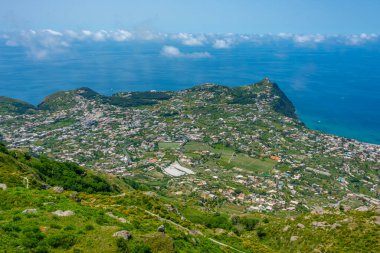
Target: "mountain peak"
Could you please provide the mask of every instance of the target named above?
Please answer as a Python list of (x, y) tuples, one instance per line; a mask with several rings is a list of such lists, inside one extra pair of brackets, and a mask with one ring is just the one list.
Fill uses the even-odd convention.
[(38, 105), (38, 109), (47, 110), (55, 110), (71, 106), (77, 103), (76, 95), (84, 98), (90, 100), (102, 97), (102, 95), (96, 92), (89, 88), (85, 87), (75, 89), (66, 91), (60, 91), (52, 94), (44, 98), (44, 100)]

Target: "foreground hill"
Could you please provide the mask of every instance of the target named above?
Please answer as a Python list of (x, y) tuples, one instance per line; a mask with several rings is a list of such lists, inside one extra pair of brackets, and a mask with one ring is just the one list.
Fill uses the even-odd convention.
[[(0, 144), (0, 250), (4, 252), (169, 252), (331, 252), (379, 252), (378, 235), (380, 221), (379, 210), (371, 210), (349, 211), (317, 208), (311, 212), (295, 213), (239, 214), (229, 215), (223, 212), (210, 212), (196, 204), (187, 204), (161, 197), (150, 191), (145, 192), (128, 187), (123, 179), (94, 174), (74, 164), (62, 163), (44, 158), (33, 157), (29, 154), (18, 151), (9, 151)], [(117, 233), (132, 236), (126, 240), (121, 237), (114, 237)], [(135, 188), (142, 187), (135, 182)]]
[[(74, 164), (58, 162), (44, 158), (33, 157), (29, 154), (18, 151), (9, 151), (0, 143), (0, 252), (61, 252), (65, 251), (86, 252), (223, 252), (222, 247), (195, 232), (190, 233), (188, 229), (174, 222), (159, 217), (159, 215), (191, 227), (191, 223), (182, 221), (177, 214), (170, 211), (172, 206), (151, 194), (130, 190), (122, 181), (94, 174)], [(133, 236), (127, 240), (113, 236), (116, 232), (126, 230)], [(157, 228), (163, 225), (166, 232), (157, 232)]]

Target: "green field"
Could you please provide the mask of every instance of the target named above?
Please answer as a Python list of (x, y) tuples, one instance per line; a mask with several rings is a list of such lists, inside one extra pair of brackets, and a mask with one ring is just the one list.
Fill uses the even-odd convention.
[(208, 145), (204, 143), (196, 142), (188, 142), (185, 146), (185, 152), (203, 151), (210, 151), (211, 149), (212, 148)]
[(255, 159), (243, 154), (235, 154), (232, 150), (232, 152), (222, 154), (221, 158), (220, 159), (220, 164), (225, 166), (228, 168), (238, 167), (239, 168), (257, 172), (268, 172), (273, 168), (276, 163), (276, 162), (269, 159)]
[(159, 149), (176, 149), (180, 148), (181, 144), (182, 143), (176, 142), (160, 142), (159, 144), (158, 142)]
[(272, 160), (267, 158), (263, 159), (257, 159), (250, 157), (246, 154), (236, 153), (233, 149), (226, 147), (220, 145), (215, 148), (213, 148), (208, 145), (204, 143), (196, 142), (190, 142), (185, 145), (185, 152), (190, 153), (190, 157), (192, 152), (201, 151), (209, 151), (216, 154), (220, 154), (220, 158), (215, 158), (215, 162), (216, 162), (223, 167), (231, 169), (235, 167), (246, 170), (256, 172), (262, 173), (269, 172), (275, 166), (276, 162)]

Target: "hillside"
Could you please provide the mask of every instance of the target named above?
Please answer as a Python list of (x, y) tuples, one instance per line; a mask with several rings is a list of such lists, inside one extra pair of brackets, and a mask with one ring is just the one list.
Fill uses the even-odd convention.
[[(1, 179), (8, 186), (5, 199), (31, 192), (33, 199), (58, 197), (70, 204), (85, 216), (76, 222), (87, 224), (86, 213), (105, 208), (118, 217), (130, 221), (116, 229), (126, 228), (136, 235), (136, 243), (147, 245), (154, 252), (161, 252), (157, 248), (157, 228), (164, 223), (167, 228), (164, 245), (172, 245), (164, 252), (233, 252), (220, 243), (244, 252), (310, 252), (314, 250), (322, 252), (376, 252), (379, 246), (376, 240), (378, 232), (380, 147), (307, 129), (297, 117), (294, 106), (276, 84), (265, 79), (257, 83), (233, 88), (214, 84), (206, 84), (176, 92), (121, 92), (111, 96), (104, 96), (86, 88), (58, 93), (48, 97), (33, 113), (0, 111), (0, 132), (3, 140), (12, 151), (8, 151), (3, 147), (0, 156)], [(95, 240), (82, 227), (74, 224), (78, 229), (78, 241), (68, 248), (87, 250), (83, 240)], [(20, 200), (20, 205), (13, 208), (9, 202), (4, 220), (10, 221), (26, 208), (27, 199)], [(116, 240), (107, 232), (110, 248), (108, 252), (116, 250)], [(102, 230), (113, 229), (96, 223), (95, 228), (97, 235)], [(51, 191), (54, 186), (64, 187), (65, 191), (60, 194)], [(73, 191), (78, 192), (81, 200), (69, 198)], [(24, 177), (28, 178), (31, 188), (26, 191)], [(50, 243), (47, 250), (55, 250)], [(34, 220), (43, 223), (43, 217)], [(30, 204), (36, 208), (38, 201)], [(135, 241), (128, 241), (131, 248)], [(90, 209), (81, 211), (83, 206)], [(6, 229), (2, 232), (10, 235)]]
[[(123, 107), (129, 107), (145, 105), (152, 105), (157, 103), (157, 101), (170, 99), (170, 93), (166, 92), (133, 92), (125, 93), (123, 92), (117, 93), (112, 96), (105, 96), (98, 93), (86, 87), (75, 89), (75, 90), (58, 92), (48, 96), (36, 107), (40, 110), (50, 111), (51, 112), (60, 110), (69, 109), (77, 105), (77, 103), (80, 103), (81, 99), (86, 99), (87, 101), (98, 102), (105, 104), (113, 105)], [(20, 113), (24, 113), (21, 110)]]
[(35, 108), (34, 106), (28, 103), (18, 100), (2, 96), (0, 96), (0, 113), (8, 113), (23, 114), (29, 112), (33, 112)]
[[(99, 252), (174, 252), (174, 249), (187, 252), (224, 252), (205, 238), (192, 239), (186, 229), (182, 229), (156, 218), (154, 214), (147, 210), (153, 210), (167, 218), (174, 216), (173, 220), (180, 220), (165, 209), (168, 204), (162, 202), (153, 195), (136, 192), (129, 192), (128, 187), (119, 180), (93, 174), (74, 164), (56, 162), (45, 158), (32, 157), (28, 154), (18, 151), (8, 151), (4, 146), (0, 144), (0, 173), (1, 177), (0, 202), (0, 251), (5, 252), (38, 252), (60, 252), (70, 250), (77, 252), (93, 252), (94, 247)], [(114, 233), (126, 229), (132, 234), (133, 238), (127, 241), (113, 236)], [(157, 233), (157, 228), (164, 223), (166, 233)], [(126, 191), (121, 195), (120, 190)], [(119, 186), (115, 187), (115, 181)]]
[[(88, 180), (88, 172), (78, 166), (65, 164), (49, 160), (31, 157), (26, 153), (15, 151), (8, 151), (4, 146), (0, 146), (0, 169), (1, 177), (0, 211), (0, 250), (10, 252), (54, 252), (70, 251), (79, 252), (93, 252), (94, 247), (100, 252), (277, 252), (309, 252), (313, 250), (336, 252), (376, 252), (378, 248), (378, 233), (379, 219), (374, 210), (348, 212), (317, 209), (310, 213), (286, 215), (282, 214), (261, 214), (227, 215), (223, 213), (213, 213), (201, 211), (197, 205), (183, 205), (177, 202), (163, 200), (154, 193), (137, 191), (127, 187), (121, 180), (92, 175), (97, 180)], [(48, 171), (52, 164), (60, 168), (59, 172), (70, 177), (54, 177), (57, 188), (47, 184), (48, 176), (40, 171)], [(112, 236), (118, 231), (126, 230), (132, 234), (132, 239), (126, 240)], [(66, 182), (74, 175), (79, 176), (75, 184), (67, 186)], [(115, 187), (116, 182), (124, 194), (117, 194)], [(166, 233), (156, 231), (163, 224)], [(109, 187), (96, 187), (99, 181)], [(79, 187), (85, 191), (71, 191)], [(28, 185), (24, 178), (29, 178)], [(59, 187), (64, 184), (67, 188)], [(70, 168), (76, 168), (75, 172)]]

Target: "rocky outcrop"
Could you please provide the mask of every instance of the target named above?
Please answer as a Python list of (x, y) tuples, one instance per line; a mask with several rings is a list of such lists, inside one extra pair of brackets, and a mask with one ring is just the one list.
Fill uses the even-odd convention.
[(297, 224), (297, 228), (302, 229), (306, 227), (302, 224), (300, 223), (299, 223)]
[(81, 200), (81, 199), (78, 192), (72, 192), (69, 196), (71, 199), (77, 202), (80, 202)]
[(314, 221), (313, 223), (312, 221), (312, 226), (316, 228), (324, 228), (329, 227), (329, 223), (328, 225), (325, 221), (321, 222)]
[(121, 230), (121, 231), (116, 232), (112, 235), (115, 237), (119, 237), (125, 240), (129, 240), (132, 236), (132, 235), (129, 231), (125, 230)]
[(54, 212), (51, 213), (54, 215), (61, 217), (66, 217), (75, 215), (75, 213), (73, 211), (69, 210), (64, 211), (58, 210)]
[(122, 223), (127, 223), (127, 220), (125, 218), (119, 217), (110, 212), (107, 212), (106, 215), (107, 215), (112, 218), (113, 218), (121, 222)]
[(164, 225), (160, 225), (157, 230), (159, 232), (165, 233), (165, 226)]
[(51, 188), (53, 192), (58, 193), (62, 193), (64, 190), (64, 188), (60, 186), (56, 186)]
[(5, 190), (7, 189), (7, 185), (5, 184), (0, 184), (0, 189)]
[(357, 208), (354, 210), (362, 212), (366, 212), (370, 210), (369, 207), (365, 206), (361, 206)]
[(297, 236), (291, 236), (290, 240), (291, 242), (296, 241), (300, 238)]
[(26, 214), (33, 214), (38, 212), (37, 209), (26, 209), (21, 213)]
[(311, 212), (311, 214), (317, 215), (321, 215), (329, 213), (330, 212), (325, 211), (322, 207), (318, 207), (314, 208)]

